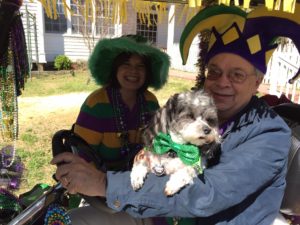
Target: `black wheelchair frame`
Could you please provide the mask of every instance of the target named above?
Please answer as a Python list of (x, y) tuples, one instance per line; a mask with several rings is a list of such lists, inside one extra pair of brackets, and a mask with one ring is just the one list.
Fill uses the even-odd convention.
[(300, 155), (300, 105), (291, 103), (284, 103), (286, 104), (281, 104), (274, 107), (273, 108), (285, 121), (291, 129), (292, 133), (292, 145), (289, 152), (288, 165), (288, 169), (286, 177), (286, 188), (281, 207), (281, 212), (287, 215), (296, 216), (300, 216)]

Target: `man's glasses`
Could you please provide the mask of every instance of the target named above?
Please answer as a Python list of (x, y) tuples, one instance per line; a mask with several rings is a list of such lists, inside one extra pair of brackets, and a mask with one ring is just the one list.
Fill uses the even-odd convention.
[[(227, 77), (231, 82), (241, 84), (239, 83), (243, 83), (246, 80), (248, 76), (251, 76), (244, 71), (240, 69), (233, 69), (227, 73)], [(209, 80), (216, 80), (220, 78), (223, 74), (223, 71), (222, 71), (218, 68), (214, 66), (209, 66), (207, 70), (206, 77)]]

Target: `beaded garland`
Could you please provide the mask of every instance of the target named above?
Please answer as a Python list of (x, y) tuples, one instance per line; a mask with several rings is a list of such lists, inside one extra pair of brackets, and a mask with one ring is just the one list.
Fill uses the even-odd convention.
[[(21, 93), (26, 79), (29, 74), (29, 68), (24, 31), (20, 13), (19, 10), (22, 4), (23, 0), (0, 0), (0, 24), (1, 28), (0, 39), (0, 119), (0, 139), (1, 147), (3, 147), (0, 153), (1, 162), (0, 163), (0, 187), (7, 190), (7, 192), (1, 192), (2, 198), (6, 198), (6, 202), (12, 201), (10, 204), (15, 204), (15, 198), (7, 198), (9, 191), (13, 191), (19, 188), (20, 183), (23, 172), (23, 165), (19, 157), (16, 157), (16, 145), (18, 133), (18, 105), (17, 98)], [(1, 208), (2, 212), (6, 209)]]
[[(0, 0), (0, 24), (1, 28), (0, 39), (0, 52), (1, 50), (0, 59), (0, 131), (2, 140), (1, 142), (5, 144), (13, 142), (13, 151), (15, 151), (18, 132), (18, 107), (17, 98), (21, 93), (21, 89), (24, 89), (24, 84), (29, 74), (29, 68), (25, 37), (24, 30), (19, 9), (22, 4), (23, 0)], [(8, 168), (13, 165), (14, 157), (14, 153), (9, 164), (4, 166)]]
[[(29, 73), (29, 69), (24, 32), (19, 8), (22, 4), (22, 0), (12, 0), (8, 1), (2, 0), (0, 6), (0, 23), (1, 27), (0, 40), (0, 117), (1, 148), (2, 147), (0, 154), (1, 161), (0, 162), (0, 224), (6, 224), (17, 215), (21, 212), (22, 208), (17, 197), (10, 192), (19, 188), (20, 183), (24, 168), (20, 158), (15, 156), (16, 148), (16, 144), (18, 133), (18, 107), (17, 96), (21, 94), (20, 88), (24, 88), (25, 80)], [(12, 143), (12, 145), (3, 146), (8, 143)]]
[(7, 146), (3, 148), (2, 148), (0, 152), (1, 159), (0, 166), (0, 187), (3, 188), (10, 190), (17, 190), (19, 187), (21, 182), (21, 178), (23, 173), (24, 167), (23, 163), (21, 161), (20, 157), (16, 156), (15, 157), (15, 152), (13, 148), (13, 146)]
[(71, 224), (70, 216), (67, 213), (65, 208), (58, 204), (52, 204), (49, 206), (44, 219), (44, 225), (67, 225)]
[[(6, 66), (8, 67), (0, 67), (0, 71), (1, 75), (0, 80), (0, 86), (1, 84), (0, 91), (1, 89), (0, 95), (1, 99), (0, 104), (1, 108), (0, 109), (1, 135), (4, 141), (9, 141), (11, 140), (15, 142), (17, 138), (18, 132), (18, 112), (17, 95), (14, 83), (15, 78), (15, 74), (11, 65)], [(13, 58), (12, 51), (8, 49), (8, 61), (12, 63)]]
[[(125, 113), (124, 104), (120, 103), (122, 102), (120, 91), (114, 88), (112, 88), (112, 102), (115, 116), (115, 120), (117, 131), (118, 138), (120, 138), (121, 144), (122, 146), (120, 151), (121, 155), (122, 156), (126, 156), (130, 158), (130, 156), (134, 154), (143, 147), (139, 144), (130, 143), (129, 137), (128, 126), (125, 121)], [(142, 93), (139, 93), (137, 97), (137, 105), (140, 106), (139, 115), (139, 129), (145, 125), (146, 124), (145, 111), (145, 101), (144, 97)]]
[(20, 205), (17, 197), (7, 190), (2, 188), (0, 188), (0, 224), (6, 224), (17, 215), (21, 212), (22, 209)]

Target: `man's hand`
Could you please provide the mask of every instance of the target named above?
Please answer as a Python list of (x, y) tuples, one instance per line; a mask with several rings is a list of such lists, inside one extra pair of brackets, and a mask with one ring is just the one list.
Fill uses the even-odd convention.
[(78, 193), (83, 194), (89, 196), (98, 196), (105, 197), (106, 189), (106, 174), (96, 169), (94, 166), (78, 156), (68, 152), (66, 152), (57, 155), (52, 159), (50, 163), (58, 166), (56, 171), (55, 176), (68, 191), (70, 194), (74, 194)]

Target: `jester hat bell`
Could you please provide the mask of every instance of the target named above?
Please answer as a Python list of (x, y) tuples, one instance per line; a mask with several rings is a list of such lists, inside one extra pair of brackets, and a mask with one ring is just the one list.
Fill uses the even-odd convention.
[(124, 53), (132, 53), (140, 55), (145, 56), (150, 59), (151, 73), (151, 77), (150, 81), (149, 86), (157, 89), (161, 88), (167, 81), (169, 71), (170, 61), (169, 56), (163, 52), (159, 49), (153, 46), (143, 37), (136, 35), (127, 35), (121, 37), (109, 39), (101, 39), (96, 45), (89, 59), (88, 65), (92, 75), (96, 82), (100, 85), (107, 85), (111, 79), (114, 61), (119, 54)]
[[(248, 13), (237, 7), (233, 6), (218, 5), (205, 8), (193, 17), (185, 27), (180, 40), (180, 50), (182, 59), (184, 64), (186, 63), (190, 46), (195, 36), (200, 32), (207, 31), (211, 31), (211, 34), (208, 49), (205, 59), (206, 63), (214, 56), (220, 53), (232, 53), (241, 56), (263, 73), (266, 73), (268, 62), (273, 52), (277, 47), (275, 40), (279, 37), (286, 37), (292, 40), (300, 53), (300, 4), (296, 4), (295, 12), (291, 13), (280, 11), (270, 11), (264, 6), (260, 6)], [(296, 75), (300, 74), (299, 69)]]

